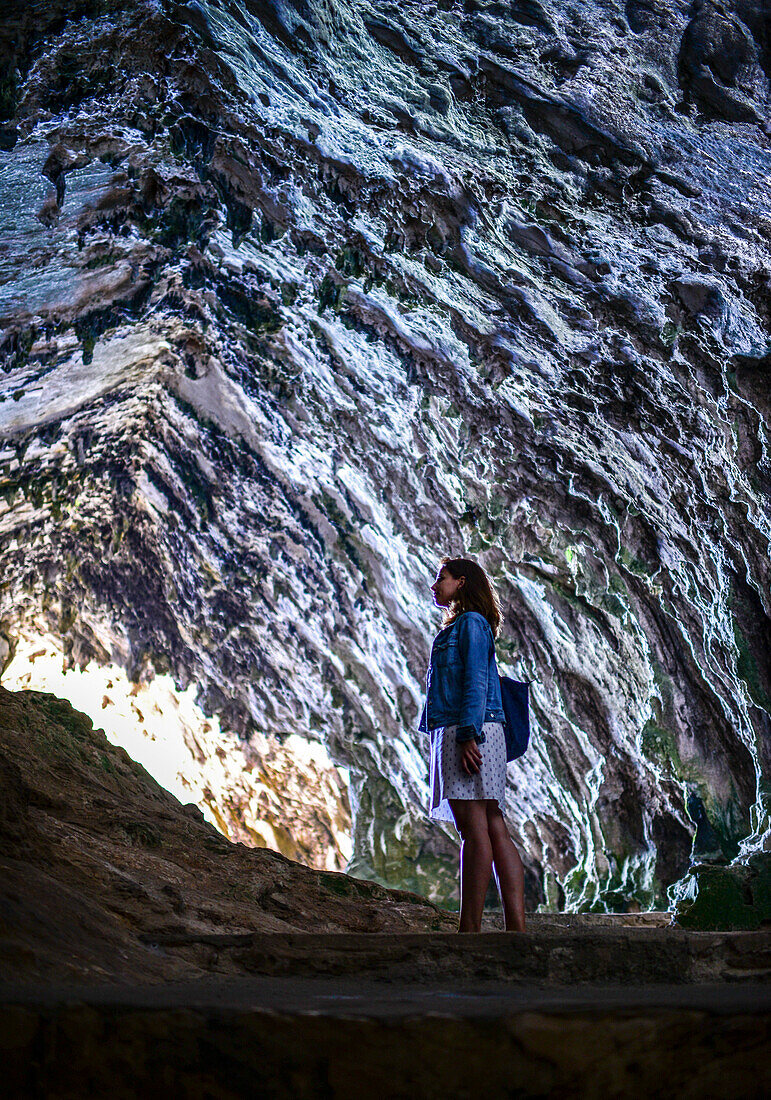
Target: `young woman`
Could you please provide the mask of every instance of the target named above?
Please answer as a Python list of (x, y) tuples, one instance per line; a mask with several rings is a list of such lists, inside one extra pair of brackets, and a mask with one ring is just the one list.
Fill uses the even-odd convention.
[(480, 932), (485, 897), (493, 867), (503, 906), (506, 931), (525, 931), (523, 864), (506, 826), (502, 811), (505, 805), (506, 755), (502, 706), (494, 643), (501, 622), (498, 598), (485, 571), (471, 559), (444, 557), (431, 588), (435, 604), (445, 609), (443, 626), (434, 639), (427, 677), (426, 699), (419, 727), (430, 735), (431, 818), (453, 821), (461, 837), (460, 862), (460, 911), (459, 932)]

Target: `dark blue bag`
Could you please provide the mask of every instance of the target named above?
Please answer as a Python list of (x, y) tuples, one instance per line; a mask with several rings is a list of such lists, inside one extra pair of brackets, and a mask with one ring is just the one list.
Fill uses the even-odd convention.
[(523, 755), (528, 746), (530, 734), (529, 709), (529, 682), (519, 682), (507, 676), (500, 676), (501, 696), (505, 719), (504, 729), (508, 762)]

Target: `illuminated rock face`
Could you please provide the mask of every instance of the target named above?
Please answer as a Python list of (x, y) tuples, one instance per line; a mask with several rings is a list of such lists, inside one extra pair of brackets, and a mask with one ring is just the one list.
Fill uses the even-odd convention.
[(506, 616), (498, 651), (504, 669), (535, 677), (533, 749), (510, 770), (508, 821), (526, 856), (530, 902), (587, 907), (666, 904), (665, 887), (685, 875), (691, 855), (730, 859), (768, 839), (769, 712), (771, 705), (769, 386), (769, 43), (761, 3), (549, 3), (203, 3), (33, 4), (2, 45), (16, 74), (4, 85), (2, 312), (2, 618), (10, 646), (21, 626), (62, 636), (72, 662), (117, 662), (135, 678), (168, 672), (234, 735), (298, 735), (323, 742), (334, 764), (350, 770), (354, 872), (442, 897), (454, 890), (454, 831), (427, 822), (427, 742), (415, 731), (430, 639), (438, 624), (426, 590), (442, 552), (475, 554), (496, 579)]
[(177, 692), (169, 675), (154, 677), (150, 683), (131, 683), (122, 668), (90, 662), (85, 669), (63, 668), (66, 662), (54, 638), (18, 638), (14, 657), (3, 674), (3, 686), (9, 690), (45, 691), (66, 699), (104, 729), (109, 741), (123, 749), (180, 802), (199, 807), (207, 821), (231, 840), (257, 847), (268, 847), (293, 860), (321, 870), (344, 871), (350, 857), (350, 813), (347, 776), (330, 763), (323, 744), (292, 734), (281, 741), (276, 736), (257, 733), (245, 744), (223, 729), (216, 718), (208, 719), (194, 703), (195, 684), (184, 693)]

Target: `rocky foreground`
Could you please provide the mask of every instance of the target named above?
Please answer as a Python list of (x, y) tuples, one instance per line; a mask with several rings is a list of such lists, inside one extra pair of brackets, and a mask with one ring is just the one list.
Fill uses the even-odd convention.
[[(154, 981), (206, 973), (212, 960), (206, 936), (256, 932), (451, 931), (458, 918), (410, 892), (389, 890), (341, 873), (311, 870), (273, 851), (232, 844), (205, 821), (198, 807), (181, 804), (65, 700), (37, 692), (10, 693), (0, 686), (0, 886), (2, 929), (0, 964), (3, 979)], [(178, 957), (158, 950), (157, 941), (169, 935), (186, 936), (194, 943)]]
[(157, 1090), (159, 1080), (187, 1099), (229, 1100), (257, 1095), (275, 1100), (291, 1097), (354, 1100), (366, 1094), (389, 1100), (495, 1097), (649, 1098), (764, 1100), (771, 1085), (770, 989), (752, 981), (728, 985), (639, 985), (630, 985), (538, 986), (483, 982), (389, 982), (341, 978), (250, 979), (225, 986), (184, 983), (150, 989), (15, 991), (0, 1007), (5, 1050), (13, 1057), (4, 1075), (9, 1098), (78, 1098), (88, 1089), (122, 1099)]
[(414, 894), (299, 865), (272, 851), (231, 843), (204, 821), (197, 807), (181, 805), (71, 704), (50, 694), (0, 689), (0, 1046), (6, 1058), (3, 1094), (9, 1098), (154, 1095), (161, 1082), (184, 1098), (287, 1097), (469, 1097), (486, 1088), (490, 1095), (611, 1096), (765, 1097), (768, 1087), (771, 941), (768, 930), (695, 932), (677, 928), (666, 913), (607, 915), (531, 914), (526, 934), (456, 935), (456, 917)]

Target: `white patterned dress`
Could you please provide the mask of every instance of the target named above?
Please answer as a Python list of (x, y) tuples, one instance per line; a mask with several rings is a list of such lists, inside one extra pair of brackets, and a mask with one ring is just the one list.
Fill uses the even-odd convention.
[(455, 741), (457, 724), (436, 728), (430, 731), (430, 775), (429, 784), (431, 792), (430, 818), (455, 822), (448, 799), (497, 799), (501, 812), (505, 811), (506, 771), (507, 766), (505, 737), (503, 724), (499, 721), (485, 722), (482, 728), (486, 738), (478, 747), (482, 757), (480, 769), (476, 774), (468, 775), (461, 766), (462, 745)]

